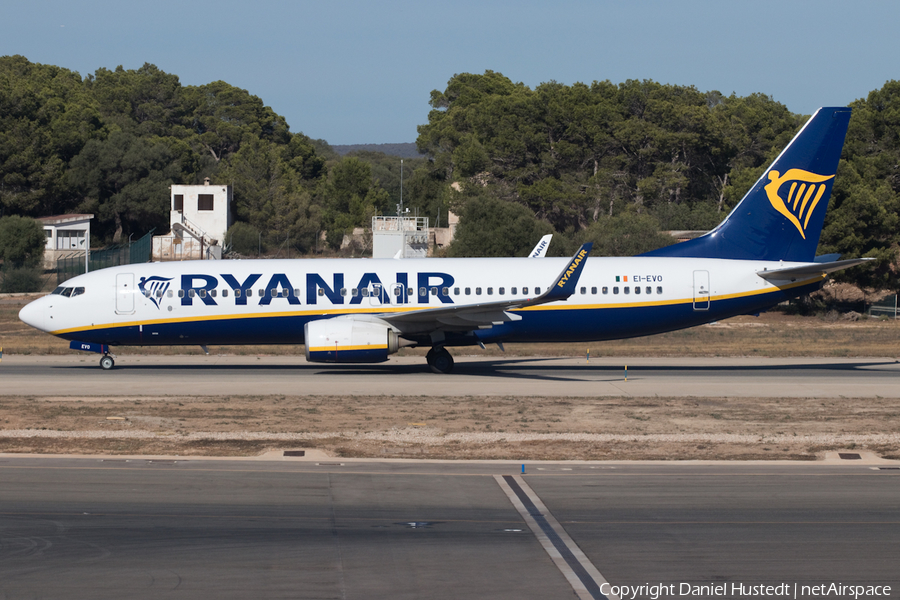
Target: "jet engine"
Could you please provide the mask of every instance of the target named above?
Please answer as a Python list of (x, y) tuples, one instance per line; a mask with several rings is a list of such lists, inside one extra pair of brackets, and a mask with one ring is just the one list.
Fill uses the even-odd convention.
[(307, 361), (312, 362), (347, 363), (371, 363), (387, 361), (389, 355), (397, 352), (401, 348), (415, 343), (401, 338), (391, 327), (382, 322), (365, 321), (351, 318), (333, 318), (308, 322), (304, 327)]

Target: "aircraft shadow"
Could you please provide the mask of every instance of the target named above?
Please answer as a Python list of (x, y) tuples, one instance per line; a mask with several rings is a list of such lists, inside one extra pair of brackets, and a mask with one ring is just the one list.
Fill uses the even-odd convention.
[[(824, 377), (841, 375), (873, 373), (900, 377), (900, 368), (893, 368), (899, 362), (886, 359), (862, 362), (804, 363), (785, 362), (777, 364), (755, 365), (672, 365), (661, 364), (628, 367), (628, 378), (635, 380), (660, 375), (681, 375), (691, 377), (758, 374), (767, 374), (778, 377), (788, 377), (792, 375)], [(624, 380), (624, 366), (588, 363), (571, 365), (556, 364), (557, 358), (526, 358), (478, 359), (478, 361), (458, 361), (450, 377), (459, 376), (524, 379), (548, 381), (596, 381), (599, 379)], [(200, 373), (248, 371), (252, 372), (295, 373), (316, 376), (354, 375), (411, 376), (422, 374), (433, 375), (425, 363), (399, 364), (393, 363), (332, 365), (312, 364), (301, 362), (294, 364), (267, 364), (263, 363), (238, 365), (208, 364), (134, 364), (124, 359), (113, 369), (133, 372), (196, 372)], [(53, 369), (78, 370), (100, 370), (95, 364), (59, 365)]]

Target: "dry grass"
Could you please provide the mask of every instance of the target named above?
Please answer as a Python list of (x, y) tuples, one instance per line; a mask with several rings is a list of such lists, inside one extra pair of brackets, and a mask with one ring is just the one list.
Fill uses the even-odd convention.
[[(548, 459), (813, 459), (818, 451), (853, 446), (870, 449), (887, 456), (900, 455), (900, 443), (863, 440), (900, 434), (900, 411), (896, 399), (872, 398), (841, 399), (701, 398), (434, 397), (346, 396), (248, 396), (214, 397), (173, 396), (129, 398), (50, 398), (0, 397), (0, 452), (75, 452), (117, 454), (255, 455), (267, 450), (290, 447), (318, 448), (345, 457), (406, 457), (533, 460)], [(30, 430), (57, 432), (50, 438), (4, 436), (3, 431)], [(133, 432), (153, 432), (152, 439), (127, 439)], [(109, 438), (91, 440), (87, 433), (100, 431)], [(571, 439), (573, 434), (594, 434), (596, 439)], [(284, 441), (294, 434), (298, 441)], [(531, 437), (518, 441), (517, 434)], [(223, 433), (227, 439), (213, 439)]]

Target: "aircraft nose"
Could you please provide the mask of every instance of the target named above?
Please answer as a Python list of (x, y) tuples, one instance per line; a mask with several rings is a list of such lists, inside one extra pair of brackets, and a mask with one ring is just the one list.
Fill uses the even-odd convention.
[(46, 304), (42, 298), (31, 302), (21, 309), (18, 316), (20, 320), (30, 326), (42, 331), (47, 331), (46, 322)]

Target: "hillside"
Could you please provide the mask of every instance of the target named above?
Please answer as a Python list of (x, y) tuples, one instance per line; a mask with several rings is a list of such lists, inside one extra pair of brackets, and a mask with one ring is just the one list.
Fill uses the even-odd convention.
[(340, 145), (331, 145), (332, 149), (342, 157), (353, 151), (359, 151), (380, 152), (390, 156), (396, 156), (402, 158), (420, 158), (424, 156), (418, 153), (415, 143), (388, 143), (384, 144), (362, 144)]

